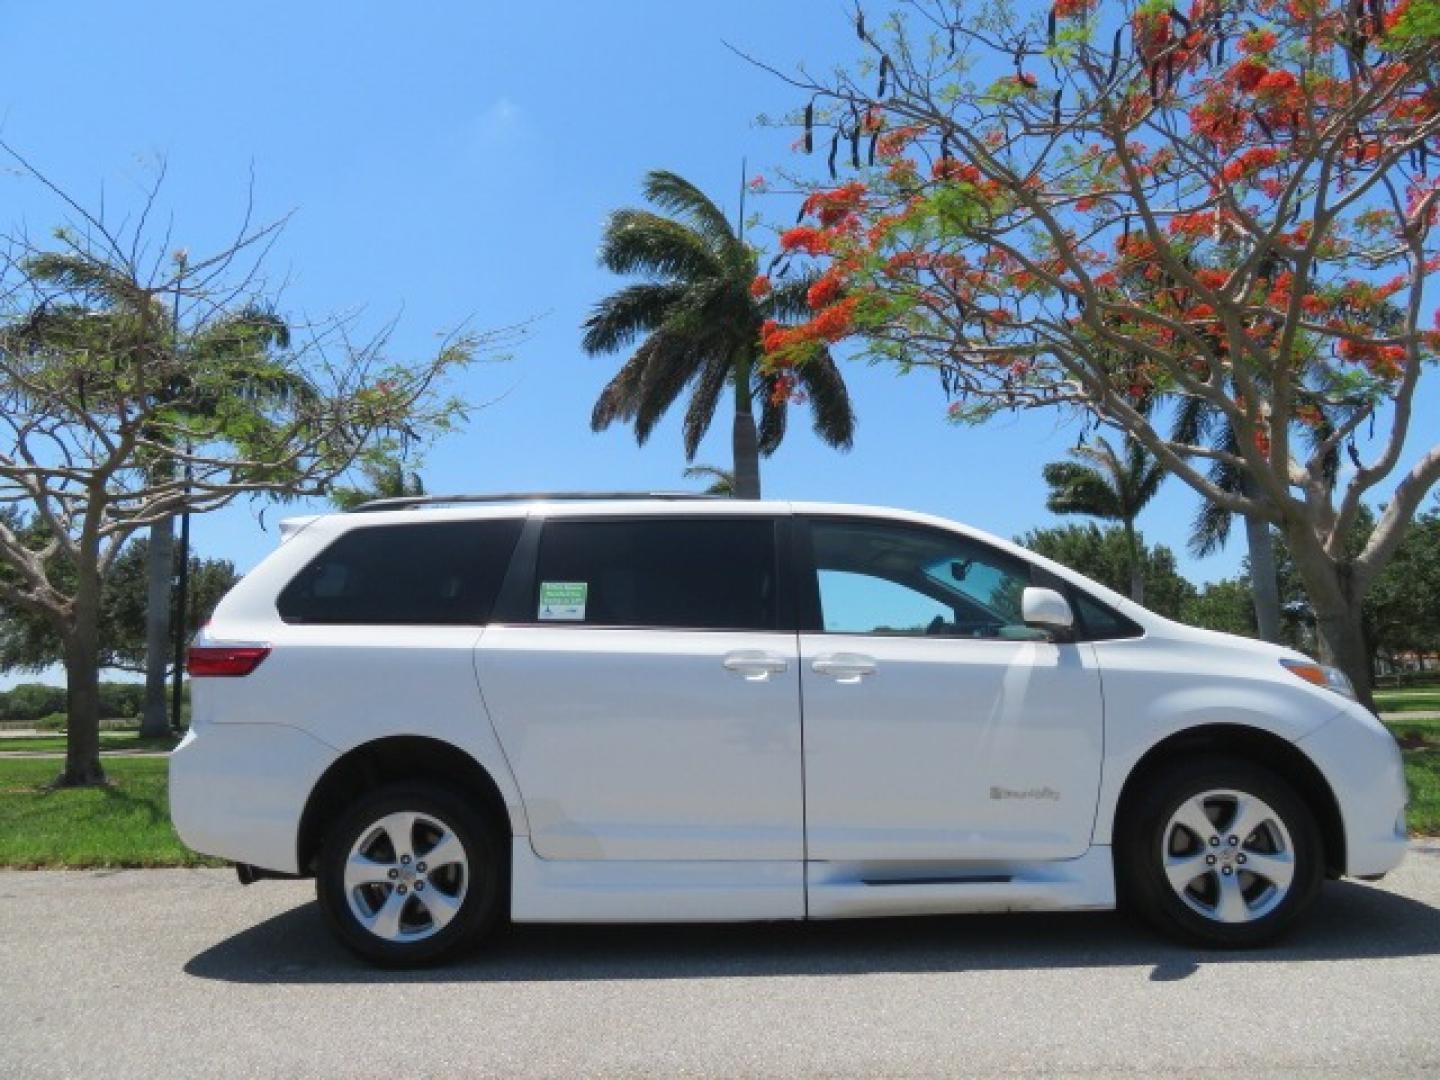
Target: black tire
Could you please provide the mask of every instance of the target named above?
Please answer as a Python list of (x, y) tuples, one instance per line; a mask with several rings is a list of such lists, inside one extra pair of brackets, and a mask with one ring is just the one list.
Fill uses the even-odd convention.
[[(493, 930), (501, 914), (505, 882), (505, 837), (461, 795), (444, 786), (422, 783), (402, 783), (383, 786), (355, 801), (328, 830), (321, 849), (316, 878), (317, 897), (322, 911), (338, 939), (355, 954), (376, 965), (395, 968), (422, 966), (452, 959), (475, 947)], [(346, 868), (354, 845), (372, 836), (371, 857), (388, 865), (386, 851), (400, 874), (399, 858), (374, 826), (389, 815), (404, 813), (422, 815), (411, 834), (414, 841), (406, 878), (356, 888), (353, 903), (346, 886)], [(434, 880), (416, 871), (437, 834), (432, 823), (438, 823), (450, 831), (463, 850), (465, 863), (425, 869), (435, 872)], [(355, 907), (371, 907), (375, 915), (389, 901), (401, 910), (394, 937), (387, 939), (368, 929)], [(428, 902), (460, 900), (450, 920), (437, 929)], [(405, 892), (405, 899), (391, 894)]]
[[(1167, 935), (1213, 948), (1249, 948), (1269, 943), (1290, 930), (1313, 901), (1323, 880), (1324, 864), (1322, 843), (1312, 812), (1289, 784), (1271, 771), (1239, 758), (1206, 757), (1166, 764), (1138, 780), (1143, 786), (1117, 826), (1116, 851), (1117, 880), (1122, 905)], [(1280, 851), (1280, 834), (1269, 824), (1239, 840), (1239, 848), (1231, 848), (1226, 829), (1216, 828), (1219, 843), (1201, 842), (1186, 827), (1174, 828), (1172, 820), (1188, 802), (1211, 792), (1251, 795), (1265, 803), (1288, 835), (1288, 858), (1292, 873), (1287, 891), (1268, 892), (1271, 883), (1236, 864), (1235, 857), (1249, 852), (1250, 867), (1263, 860), (1267, 851)], [(1168, 854), (1175, 858), (1194, 858), (1221, 863), (1213, 872), (1208, 864), (1183, 892), (1171, 884), (1163, 863)], [(1219, 919), (1221, 873), (1228, 865), (1227, 886), (1231, 880), (1242, 887), (1248, 921), (1229, 922)], [(1226, 825), (1227, 801), (1223, 794), (1206, 804), (1221, 826)], [(1239, 803), (1229, 803), (1231, 814)], [(1204, 914), (1209, 907), (1218, 914)]]

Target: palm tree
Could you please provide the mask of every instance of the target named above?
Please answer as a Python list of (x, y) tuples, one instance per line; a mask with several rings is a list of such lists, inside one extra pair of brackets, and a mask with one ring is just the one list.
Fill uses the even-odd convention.
[[(188, 332), (181, 329), (176, 309), (168, 306), (166, 290), (137, 288), (132, 277), (81, 250), (44, 253), (27, 260), (26, 269), (33, 278), (85, 296), (88, 306), (60, 305), (42, 311), (27, 329), (36, 341), (49, 337), (74, 341), (82, 326), (88, 334), (102, 323), (117, 366), (144, 362), (145, 356), (160, 353), (224, 359), (227, 375), (223, 386), (173, 385), (171, 397), (186, 400), (186, 414), (178, 421), (211, 419), (237, 396), (250, 401), (284, 401), (315, 394), (310, 384), (276, 361), (271, 350), (289, 347), (289, 327), (274, 312), (254, 306), (206, 322)], [(165, 695), (170, 648), (175, 542), (173, 517), (164, 518), (150, 526), (148, 551), (146, 691), (141, 734), (162, 735), (168, 732)], [(184, 254), (177, 256), (175, 291), (179, 293), (185, 272)], [(145, 437), (159, 442), (172, 436), (152, 429)]]
[(711, 481), (704, 494), (730, 497), (734, 497), (735, 481), (734, 471), (711, 465), (703, 464), (687, 467), (682, 474), (687, 479), (702, 479), (707, 478)]
[(1119, 522), (1125, 531), (1131, 580), (1130, 595), (1137, 603), (1144, 603), (1144, 573), (1135, 522), (1139, 514), (1156, 493), (1165, 476), (1165, 468), (1136, 439), (1126, 436), (1123, 454), (1118, 454), (1104, 437), (1096, 438), (1096, 445), (1078, 447), (1070, 453), (1081, 461), (1051, 463), (1044, 466), (1043, 477), (1051, 489), (1046, 507), (1056, 514), (1079, 514)]
[(421, 496), (427, 493), (419, 472), (406, 469), (404, 462), (397, 458), (387, 458), (380, 460), (368, 462), (361, 465), (361, 471), (366, 481), (366, 487), (335, 487), (331, 493), (331, 500), (339, 509), (350, 510), (372, 500)]
[[(777, 391), (777, 378), (761, 369), (760, 329), (767, 319), (783, 324), (808, 318), (807, 279), (798, 279), (769, 291), (751, 292), (758, 272), (758, 254), (738, 237), (720, 209), (691, 183), (669, 171), (653, 171), (644, 179), (644, 197), (661, 212), (626, 208), (613, 213), (606, 224), (599, 253), (601, 264), (618, 275), (643, 275), (647, 279), (620, 289), (597, 303), (583, 326), (582, 348), (590, 355), (615, 352), (642, 340), (600, 395), (592, 414), (592, 429), (600, 432), (618, 419), (633, 425), (637, 442), (644, 445), (656, 425), (687, 387), (691, 389), (682, 432), (686, 459), (693, 460), (727, 386), (733, 391), (734, 417), (732, 436), (736, 497), (760, 497), (759, 456), (773, 454), (785, 434), (789, 395)], [(794, 371), (798, 387), (810, 404), (816, 434), (829, 445), (848, 450), (856, 424), (845, 383), (828, 350), (822, 350)], [(754, 405), (759, 398), (761, 414), (757, 430)]]
[[(1257, 631), (1261, 639), (1276, 643), (1281, 641), (1280, 597), (1273, 537), (1268, 522), (1252, 516), (1244, 516), (1251, 589)], [(1185, 398), (1175, 416), (1173, 439), (1194, 446), (1208, 437), (1215, 448), (1233, 455), (1239, 452), (1233, 428), (1217, 412), (1196, 398)], [(1197, 557), (1205, 557), (1222, 549), (1228, 541), (1233, 521), (1233, 513), (1207, 500), (1195, 514), (1188, 546)], [(1221, 490), (1250, 495), (1248, 479), (1227, 460), (1216, 460), (1208, 476)]]

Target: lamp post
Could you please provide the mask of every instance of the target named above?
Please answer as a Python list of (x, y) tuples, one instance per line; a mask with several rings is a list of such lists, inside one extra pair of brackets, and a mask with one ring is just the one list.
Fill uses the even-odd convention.
[[(171, 704), (171, 726), (177, 732), (182, 729), (183, 681), (188, 628), (188, 579), (190, 516), (188, 509), (181, 511), (178, 550), (179, 564), (173, 609), (176, 616), (172, 624), (173, 644), (173, 660)], [(172, 346), (178, 350), (180, 339), (180, 305), (181, 285), (186, 267), (187, 253), (182, 249), (176, 255), (178, 267), (172, 317)], [(193, 473), (189, 458), (193, 448), (187, 438), (184, 486), (184, 495), (187, 502)]]

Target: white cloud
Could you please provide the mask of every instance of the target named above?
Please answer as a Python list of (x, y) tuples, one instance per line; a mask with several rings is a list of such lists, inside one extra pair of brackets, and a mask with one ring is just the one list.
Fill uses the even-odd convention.
[(477, 118), (475, 131), (476, 141), (481, 148), (489, 149), (512, 145), (526, 134), (528, 127), (525, 111), (507, 96), (501, 96), (487, 107)]

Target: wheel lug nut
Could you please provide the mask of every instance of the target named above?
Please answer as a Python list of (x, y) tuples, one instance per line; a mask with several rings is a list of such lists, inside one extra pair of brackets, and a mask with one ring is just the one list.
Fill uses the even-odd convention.
[(397, 879), (399, 874), (398, 870), (392, 868), (388, 872), (388, 877), (392, 880)]
[(1208, 843), (1212, 846), (1218, 846), (1220, 842), (1219, 836), (1211, 836)]
[(1229, 866), (1222, 867), (1222, 872), (1225, 876), (1229, 876), (1233, 873), (1233, 869)]
[(1214, 865), (1217, 860), (1215, 855), (1211, 854), (1206, 856), (1206, 861), (1207, 865)]
[(416, 892), (422, 891), (425, 887), (425, 883), (422, 881), (417, 881), (414, 887)]
[(423, 862), (419, 862), (416, 866), (417, 872), (421, 873), (425, 873), (427, 869), (427, 865)]
[(406, 886), (402, 884), (397, 887), (397, 892), (401, 895), (405, 895), (408, 891)]
[(1236, 846), (1239, 842), (1239, 838), (1235, 835), (1231, 835), (1228, 839), (1228, 844), (1231, 846)]
[(1246, 858), (1245, 854), (1241, 853), (1237, 855), (1236, 861), (1241, 864), (1243, 864), (1246, 862)]
[(401, 855), (400, 862), (404, 865), (408, 865), (412, 858), (408, 855)]

